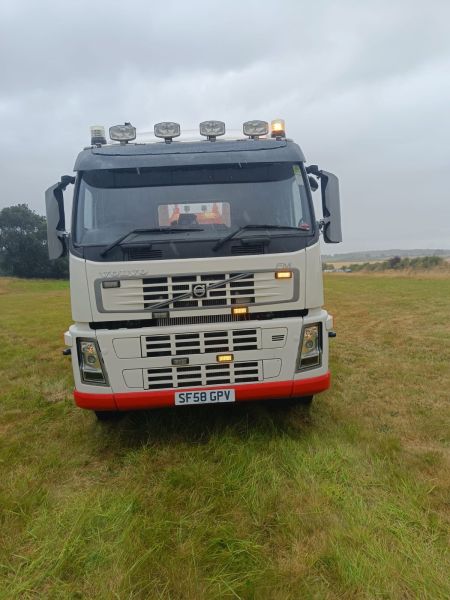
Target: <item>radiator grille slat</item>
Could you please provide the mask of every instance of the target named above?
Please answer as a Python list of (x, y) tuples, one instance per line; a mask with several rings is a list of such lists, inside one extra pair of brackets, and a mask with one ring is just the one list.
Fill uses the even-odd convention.
[[(99, 308), (106, 312), (130, 312), (176, 310), (195, 310), (231, 307), (236, 304), (255, 305), (269, 303), (289, 302), (293, 300), (297, 289), (296, 279), (280, 280), (275, 279), (273, 271), (219, 273), (204, 273), (189, 275), (159, 275), (120, 279), (120, 288), (103, 288), (98, 280), (95, 285), (100, 285), (101, 302), (99, 298)], [(164, 306), (169, 301), (169, 306)]]
[[(230, 275), (224, 274), (205, 274), (197, 276), (173, 276), (149, 278), (142, 279), (144, 309), (151, 309), (156, 305), (165, 300), (173, 300), (173, 308), (199, 308), (209, 306), (225, 306), (243, 302), (250, 304), (256, 301), (254, 273), (234, 273)], [(183, 298), (183, 295), (192, 291), (197, 283), (207, 288), (203, 296)], [(227, 281), (227, 278), (235, 276), (240, 278), (234, 281)]]
[(262, 368), (262, 361), (253, 361), (249, 362), (239, 362), (222, 365), (214, 364), (198, 365), (186, 367), (156, 368), (148, 369), (144, 371), (145, 382), (145, 389), (151, 390), (156, 389), (219, 385), (260, 381), (263, 379)]
[(243, 330), (236, 330), (212, 332), (196, 332), (179, 334), (142, 336), (142, 356), (146, 357), (167, 356), (171, 355), (176, 356), (182, 355), (187, 356), (196, 354), (215, 353), (258, 350), (260, 347), (261, 329), (247, 329)]

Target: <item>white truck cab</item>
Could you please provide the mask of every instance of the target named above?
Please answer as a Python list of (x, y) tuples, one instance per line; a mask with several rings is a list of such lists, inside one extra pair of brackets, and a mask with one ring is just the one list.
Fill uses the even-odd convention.
[[(242, 140), (216, 139), (226, 131), (222, 121), (208, 121), (199, 125), (204, 140), (186, 142), (173, 140), (181, 133), (178, 123), (155, 124), (156, 142), (136, 143), (136, 130), (128, 123), (110, 128), (111, 144), (106, 142), (103, 128), (92, 128), (91, 145), (79, 154), (74, 167), (76, 177), (65, 176), (46, 192), (49, 255), (52, 260), (69, 252), (72, 317), (74, 322), (64, 337), (72, 358), (77, 406), (95, 411), (100, 420), (122, 411), (156, 407), (298, 397), (309, 404), (313, 396), (329, 387), (328, 351), (333, 319), (323, 308), (323, 290), (319, 238), (321, 230), (326, 243), (341, 242), (341, 230), (338, 179), (332, 174), (307, 165), (300, 147), (286, 137), (283, 120), (250, 122), (244, 123)], [(65, 230), (63, 191), (71, 182), (75, 184), (70, 236)], [(317, 187), (321, 184), (323, 219), (316, 221), (311, 194)]]

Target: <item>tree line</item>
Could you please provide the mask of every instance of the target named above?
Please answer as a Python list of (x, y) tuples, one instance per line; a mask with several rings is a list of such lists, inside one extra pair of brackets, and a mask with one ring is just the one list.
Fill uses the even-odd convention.
[[(422, 256), (413, 258), (396, 256), (384, 261), (356, 263), (351, 263), (340, 268), (341, 271), (350, 272), (363, 271), (373, 272), (395, 270), (404, 270), (408, 269), (417, 270), (426, 270), (438, 267), (442, 267), (446, 265), (446, 261), (441, 256)], [(334, 270), (334, 264), (326, 262), (322, 263), (322, 270)]]
[(47, 278), (66, 279), (69, 275), (68, 258), (64, 257), (54, 261), (49, 261), (47, 247), (47, 239), (46, 218), (30, 209), (26, 203), (8, 207), (0, 209), (0, 275), (27, 278)]
[(398, 270), (412, 269), (415, 270), (425, 270), (444, 265), (445, 263), (444, 258), (437, 256), (425, 256), (412, 258), (395, 256), (386, 261), (374, 262), (368, 262), (360, 264), (353, 264), (348, 267), (353, 271), (373, 271)]

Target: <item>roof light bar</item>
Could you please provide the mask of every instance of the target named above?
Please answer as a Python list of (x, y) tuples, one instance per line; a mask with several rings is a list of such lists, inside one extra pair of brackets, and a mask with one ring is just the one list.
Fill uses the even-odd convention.
[(243, 124), (243, 133), (248, 136), (252, 139), (258, 139), (258, 137), (263, 135), (267, 135), (269, 130), (268, 122), (259, 120), (254, 120), (252, 121), (248, 121)]
[(132, 126), (130, 122), (126, 122), (122, 125), (118, 125), (110, 127), (109, 131), (109, 135), (110, 139), (114, 141), (118, 141), (124, 144), (135, 139), (136, 137), (136, 128)]
[(154, 135), (159, 138), (163, 138), (166, 143), (170, 143), (173, 138), (180, 136), (180, 124), (173, 122), (162, 122), (154, 125)]
[(212, 120), (208, 121), (201, 122), (199, 126), (201, 135), (206, 136), (209, 141), (215, 141), (217, 137), (225, 134), (225, 123), (221, 121)]
[(274, 138), (285, 138), (286, 136), (285, 121), (282, 119), (276, 119), (271, 121), (271, 137)]
[(105, 129), (103, 126), (91, 126), (90, 128), (91, 140), (91, 145), (99, 145), (106, 144)]

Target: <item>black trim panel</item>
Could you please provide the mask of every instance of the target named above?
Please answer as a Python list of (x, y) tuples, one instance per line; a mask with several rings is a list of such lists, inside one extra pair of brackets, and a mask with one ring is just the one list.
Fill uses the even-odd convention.
[[(145, 319), (133, 320), (115, 321), (93, 322), (89, 323), (90, 328), (94, 330), (137, 329), (150, 327), (173, 326), (178, 323), (170, 322), (176, 320), (185, 321), (189, 319), (191, 325), (196, 325), (195, 317), (190, 316), (188, 317), (178, 317), (166, 319)], [(207, 315), (211, 323), (230, 322), (241, 322), (264, 321), (282, 318), (302, 318), (308, 315), (308, 309), (302, 309), (300, 310), (274, 311), (257, 313), (253, 313), (240, 317), (235, 317), (230, 320), (230, 315)], [(198, 324), (205, 324), (205, 316), (198, 316)], [(167, 321), (167, 323), (162, 323), (162, 321)]]
[[(100, 255), (106, 245), (83, 247), (74, 245), (71, 239), (70, 246), (71, 252), (77, 256), (95, 262), (123, 262), (137, 260), (183, 260), (195, 258), (214, 258), (244, 254), (249, 255), (287, 253), (300, 251), (317, 243), (320, 234), (317, 227), (314, 233), (298, 234), (271, 235), (261, 252), (261, 244), (252, 244), (252, 237), (255, 237), (255, 242), (260, 242), (262, 235), (241, 234), (245, 240), (235, 238), (226, 243), (216, 251), (212, 251), (212, 246), (218, 239), (209, 240), (181, 241), (174, 242), (169, 240), (162, 241), (159, 239), (140, 244), (124, 244), (113, 249), (105, 256)], [(148, 257), (140, 259), (134, 254), (138, 258), (133, 258), (133, 253), (135, 249), (148, 250)], [(248, 251), (253, 245), (255, 252)]]

